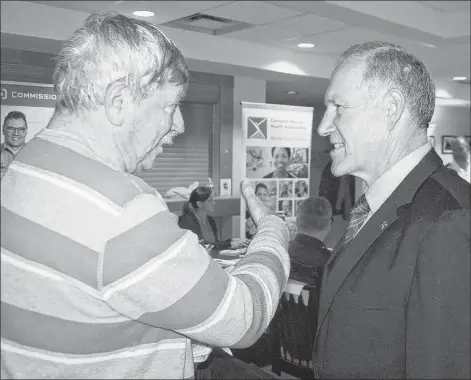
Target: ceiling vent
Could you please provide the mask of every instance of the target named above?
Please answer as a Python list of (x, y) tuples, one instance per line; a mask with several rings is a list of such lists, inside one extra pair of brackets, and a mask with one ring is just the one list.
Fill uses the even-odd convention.
[(214, 35), (222, 35), (253, 27), (254, 25), (249, 24), (229, 19), (198, 13), (193, 15), (192, 15), (162, 24), (163, 26), (167, 26), (175, 28), (188, 30), (203, 33)]

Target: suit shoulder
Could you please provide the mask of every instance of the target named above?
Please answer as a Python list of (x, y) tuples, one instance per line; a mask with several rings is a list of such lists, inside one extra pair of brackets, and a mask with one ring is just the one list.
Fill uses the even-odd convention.
[(450, 211), (459, 210), (470, 210), (470, 185), (455, 172), (444, 167), (439, 169), (424, 181), (416, 193), (413, 200), (414, 207), (421, 214), (431, 212), (437, 216), (442, 215)]
[(460, 208), (465, 209), (470, 209), (471, 194), (471, 187), (469, 183), (462, 178), (453, 170), (449, 169), (445, 167), (441, 167), (436, 171), (432, 174), (431, 179), (435, 181), (439, 186), (443, 188), (445, 194), (453, 199), (458, 203)]

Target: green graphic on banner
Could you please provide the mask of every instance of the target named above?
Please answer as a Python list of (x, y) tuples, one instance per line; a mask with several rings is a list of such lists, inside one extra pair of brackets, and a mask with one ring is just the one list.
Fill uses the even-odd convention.
[(47, 87), (30, 85), (10, 84), (1, 83), (1, 104), (4, 105), (23, 106), (34, 107), (55, 107), (56, 99), (56, 95), (52, 87)]

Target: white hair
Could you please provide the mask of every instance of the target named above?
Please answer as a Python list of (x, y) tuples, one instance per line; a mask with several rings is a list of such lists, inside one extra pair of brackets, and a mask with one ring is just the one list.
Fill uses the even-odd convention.
[(163, 84), (170, 83), (186, 87), (188, 83), (188, 70), (182, 54), (169, 38), (156, 26), (147, 22), (127, 17), (119, 14), (91, 14), (85, 22), (64, 44), (56, 60), (56, 65), (53, 77), (54, 85), (57, 96), (56, 109), (67, 109), (71, 111), (76, 111), (82, 109), (92, 109), (104, 104), (104, 99), (108, 86), (118, 80), (124, 80), (136, 100), (143, 99)]

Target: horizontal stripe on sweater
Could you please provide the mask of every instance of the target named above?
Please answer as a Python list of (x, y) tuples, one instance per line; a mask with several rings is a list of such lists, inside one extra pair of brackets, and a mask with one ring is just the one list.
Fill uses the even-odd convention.
[(128, 321), (116, 323), (80, 323), (38, 313), (1, 302), (1, 329), (2, 337), (26, 346), (57, 353), (83, 355), (109, 352), (129, 348), (135, 348), (146, 344), (159, 342), (168, 339), (179, 339), (183, 336), (171, 331), (155, 328), (148, 325), (132, 321)]

